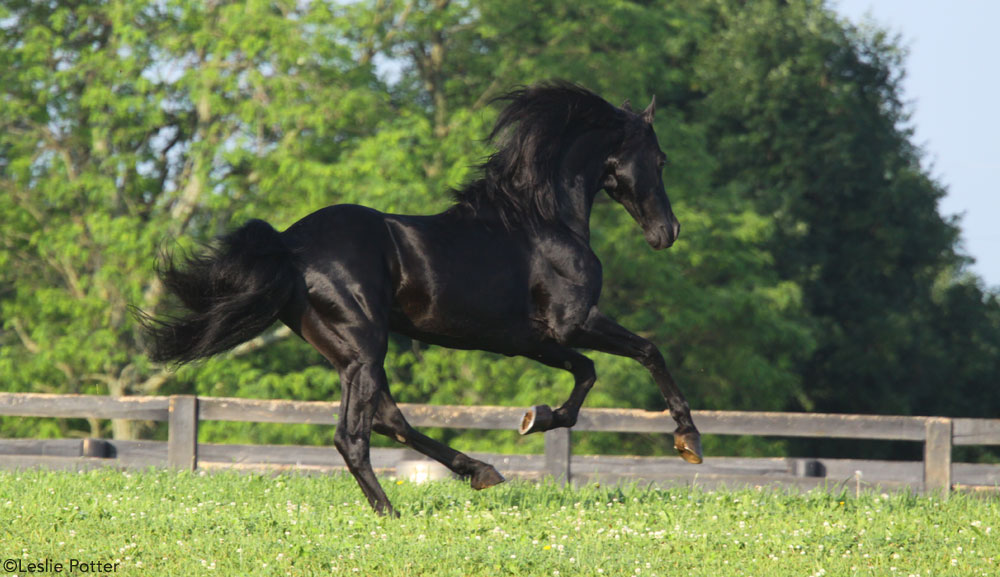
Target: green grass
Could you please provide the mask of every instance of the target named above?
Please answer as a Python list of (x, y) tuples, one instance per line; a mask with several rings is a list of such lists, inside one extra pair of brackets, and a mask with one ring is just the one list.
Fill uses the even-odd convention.
[(204, 475), (155, 471), (128, 473), (105, 470), (79, 473), (40, 472), (0, 473), (0, 560), (14, 558), (27, 562), (120, 562), (116, 575), (308, 575), (477, 576), (528, 575), (810, 576), (815, 575), (1000, 576), (1000, 513), (997, 500), (955, 495), (946, 501), (905, 494), (791, 494), (771, 489), (708, 492), (697, 489), (658, 490), (594, 486), (578, 489), (513, 482), (478, 493), (456, 480), (422, 485), (382, 480), (402, 518), (383, 519), (372, 514), (351, 477), (266, 476), (230, 473)]

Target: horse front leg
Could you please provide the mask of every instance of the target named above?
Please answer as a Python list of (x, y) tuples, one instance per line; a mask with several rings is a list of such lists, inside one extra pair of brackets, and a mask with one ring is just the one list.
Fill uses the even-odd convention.
[(634, 359), (643, 365), (652, 375), (667, 403), (669, 411), (678, 426), (674, 433), (675, 448), (685, 461), (697, 464), (703, 460), (699, 433), (693, 422), (688, 404), (673, 378), (668, 371), (662, 355), (654, 344), (624, 328), (612, 319), (603, 314), (594, 307), (583, 324), (570, 338), (570, 344), (575, 347), (586, 348)]
[(589, 358), (566, 346), (555, 343), (541, 343), (533, 350), (520, 355), (539, 361), (551, 367), (567, 370), (573, 374), (575, 380), (573, 389), (568, 399), (558, 408), (554, 410), (547, 405), (537, 405), (528, 410), (522, 420), (519, 431), (522, 435), (550, 430), (561, 427), (572, 427), (576, 423), (579, 411), (586, 397), (596, 380), (596, 375), (593, 362)]

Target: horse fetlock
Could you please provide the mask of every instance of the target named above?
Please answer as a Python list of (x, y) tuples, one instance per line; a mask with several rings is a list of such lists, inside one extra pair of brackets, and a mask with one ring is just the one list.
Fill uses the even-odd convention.
[(576, 425), (578, 418), (579, 410), (571, 410), (564, 407), (560, 407), (554, 411), (554, 424), (553, 428), (560, 427), (570, 428)]
[(458, 453), (452, 460), (450, 466), (446, 463), (452, 471), (461, 476), (466, 477), (474, 476), (482, 467), (489, 465), (481, 461), (472, 458), (462, 453)]

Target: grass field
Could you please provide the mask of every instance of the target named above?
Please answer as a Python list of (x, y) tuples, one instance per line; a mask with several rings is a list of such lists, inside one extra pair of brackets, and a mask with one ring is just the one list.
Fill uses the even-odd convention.
[(955, 495), (947, 501), (904, 494), (811, 493), (799, 496), (768, 488), (712, 492), (693, 489), (664, 490), (591, 486), (579, 489), (514, 482), (476, 493), (458, 480), (419, 485), (383, 480), (402, 518), (383, 519), (372, 514), (351, 477), (266, 476), (230, 473), (205, 475), (159, 471), (125, 473), (108, 470), (76, 473), (40, 472), (0, 473), (0, 574), (54, 573), (58, 562), (65, 574), (73, 562), (76, 574), (152, 575), (315, 575), (470, 576), (537, 575), (786, 576), (841, 575), (1000, 576), (1000, 513), (998, 500)]

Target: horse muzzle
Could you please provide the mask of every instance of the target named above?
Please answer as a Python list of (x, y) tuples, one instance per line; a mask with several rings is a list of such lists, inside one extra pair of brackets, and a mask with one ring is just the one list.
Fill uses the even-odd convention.
[(679, 220), (674, 219), (668, 224), (659, 224), (644, 230), (644, 236), (648, 244), (656, 250), (660, 250), (671, 247), (679, 236), (680, 228)]

